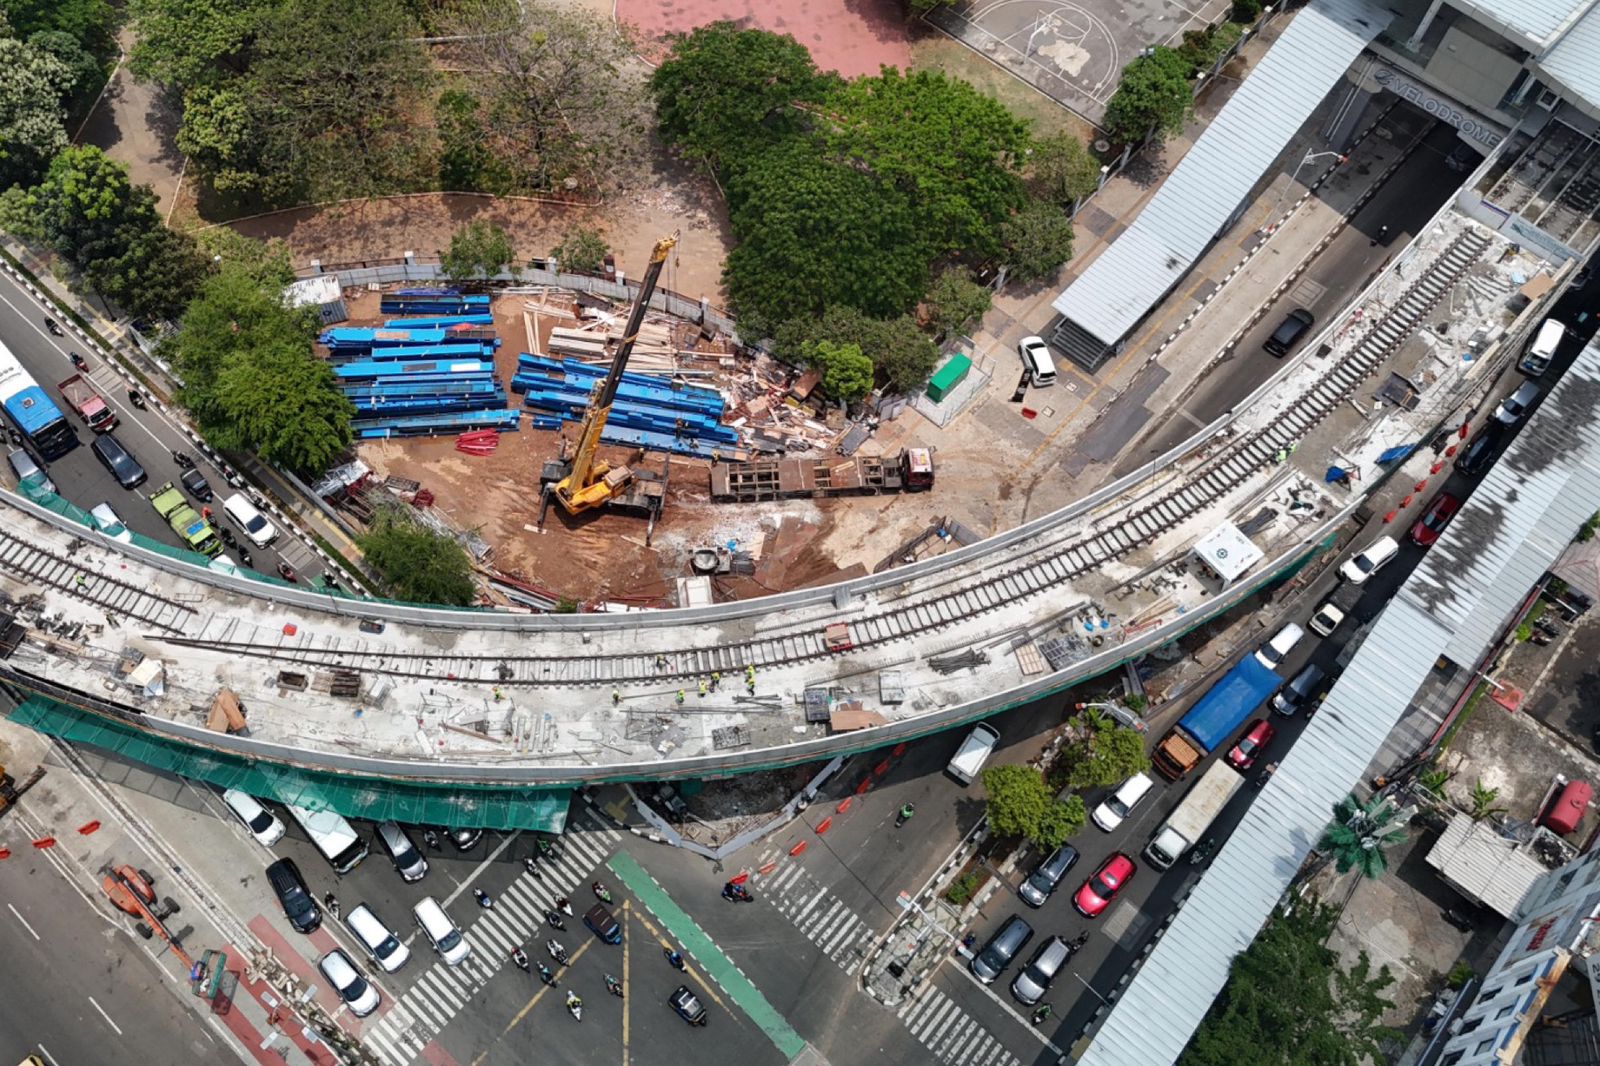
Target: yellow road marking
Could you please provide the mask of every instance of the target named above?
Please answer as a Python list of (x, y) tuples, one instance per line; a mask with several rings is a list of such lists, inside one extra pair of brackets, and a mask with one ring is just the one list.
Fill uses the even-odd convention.
[[(630, 959), (630, 937), (624, 936), (622, 948), (622, 974), (620, 978), (623, 988), (622, 1061), (622, 1066), (628, 1066), (630, 1054), (630, 1008), (631, 998), (628, 994)], [(625, 900), (622, 906), (624, 926), (631, 913), (631, 900)]]
[[(695, 971), (686, 958), (684, 972), (728, 1015), (738, 1021), (739, 1015), (727, 1007), (713, 985)], [(641, 922), (658, 941), (664, 949), (673, 948), (673, 942), (663, 936), (657, 928), (642, 913), (637, 916)]]

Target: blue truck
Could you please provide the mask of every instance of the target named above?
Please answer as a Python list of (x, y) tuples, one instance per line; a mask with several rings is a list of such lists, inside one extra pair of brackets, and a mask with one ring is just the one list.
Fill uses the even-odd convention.
[(1205, 693), (1162, 740), (1152, 754), (1152, 761), (1157, 771), (1171, 781), (1180, 780), (1207, 755), (1225, 742), (1281, 685), (1282, 678), (1253, 655), (1248, 655)]

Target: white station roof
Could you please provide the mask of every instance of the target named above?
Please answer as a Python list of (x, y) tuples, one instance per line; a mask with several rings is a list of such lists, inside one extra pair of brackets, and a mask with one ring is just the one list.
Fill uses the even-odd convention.
[(1203, 562), (1220, 576), (1224, 582), (1230, 583), (1247, 572), (1264, 557), (1264, 553), (1232, 522), (1223, 522), (1219, 527), (1197, 542), (1191, 550), (1191, 554)]

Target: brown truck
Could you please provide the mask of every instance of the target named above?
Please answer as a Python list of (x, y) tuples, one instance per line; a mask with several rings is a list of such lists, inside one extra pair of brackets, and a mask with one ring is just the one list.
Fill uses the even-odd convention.
[(58, 388), (66, 404), (96, 433), (108, 432), (119, 424), (116, 415), (96, 389), (83, 374), (75, 374), (58, 384)]
[(892, 457), (871, 457), (767, 460), (744, 463), (713, 464), (710, 473), (710, 496), (717, 502), (753, 502), (769, 500), (875, 494), (904, 491), (922, 491), (933, 487), (935, 465), (929, 448), (911, 447)]

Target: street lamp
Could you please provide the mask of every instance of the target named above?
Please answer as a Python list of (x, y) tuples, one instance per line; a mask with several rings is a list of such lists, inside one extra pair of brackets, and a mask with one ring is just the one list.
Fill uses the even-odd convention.
[(1271, 215), (1276, 215), (1278, 210), (1286, 196), (1288, 191), (1296, 182), (1301, 169), (1319, 159), (1329, 157), (1336, 157), (1341, 163), (1347, 160), (1348, 155), (1330, 150), (1318, 152), (1308, 151), (1292, 173), (1290, 182), (1285, 186), (1275, 204)]

